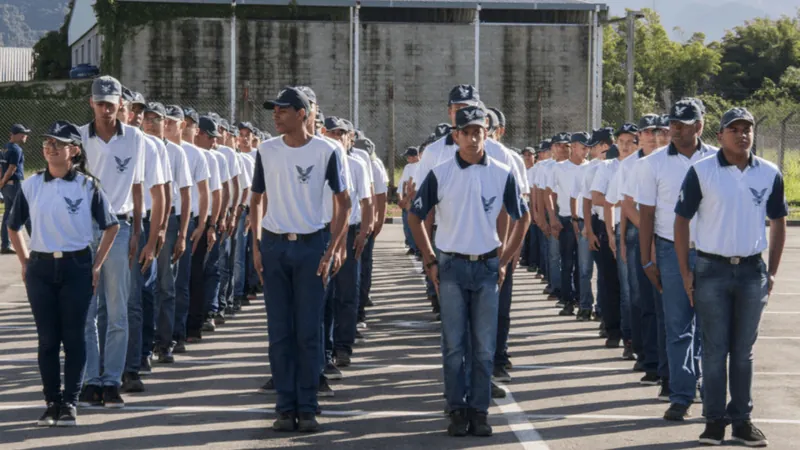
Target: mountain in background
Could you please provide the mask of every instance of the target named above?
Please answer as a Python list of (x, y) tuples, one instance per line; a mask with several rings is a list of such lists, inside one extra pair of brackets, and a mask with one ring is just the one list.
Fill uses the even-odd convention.
[(708, 42), (721, 39), (726, 31), (743, 24), (747, 20), (751, 20), (758, 17), (768, 17), (775, 20), (783, 15), (793, 17), (797, 15), (800, 4), (797, 0), (592, 0), (609, 4), (611, 15), (618, 16), (624, 15), (626, 8), (631, 9), (651, 8), (657, 11), (661, 17), (661, 21), (673, 40), (686, 41), (696, 32), (701, 32), (705, 34)]
[(60, 28), (68, 11), (68, 0), (0, 0), (0, 47), (33, 47), (40, 37), (49, 31), (56, 30)]

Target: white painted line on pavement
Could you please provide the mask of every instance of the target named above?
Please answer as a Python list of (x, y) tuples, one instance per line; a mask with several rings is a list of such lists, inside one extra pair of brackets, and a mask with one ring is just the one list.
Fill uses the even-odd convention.
[(549, 450), (548, 446), (542, 437), (533, 425), (515, 400), (510, 390), (503, 386), (501, 388), (507, 393), (505, 398), (493, 400), (502, 414), (506, 417), (509, 427), (525, 449), (536, 450)]
[[(527, 414), (529, 420), (601, 420), (624, 421), (650, 420), (657, 421), (664, 421), (663, 417), (657, 416), (614, 415), (594, 414), (560, 415), (554, 414)], [(779, 424), (800, 425), (800, 420), (776, 419), (763, 419), (753, 418), (752, 421), (758, 423)], [(703, 423), (704, 419), (701, 417), (693, 417), (685, 420), (693, 422)]]
[(800, 314), (800, 311), (764, 311), (764, 314), (770, 314), (791, 315), (795, 315)]

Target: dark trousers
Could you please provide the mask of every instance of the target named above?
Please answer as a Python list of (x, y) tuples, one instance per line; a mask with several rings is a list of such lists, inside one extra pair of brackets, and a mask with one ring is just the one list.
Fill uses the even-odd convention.
[(357, 326), (359, 299), (360, 260), (356, 259), (354, 247), (356, 237), (359, 233), (360, 225), (356, 224), (349, 227), (347, 235), (347, 258), (337, 274), (330, 282), (326, 291), (325, 330), (325, 337), (327, 360), (330, 360), (334, 351), (341, 352), (351, 355)]
[(292, 411), (314, 413), (317, 407), (317, 392), (320, 377), (321, 333), (324, 311), (325, 291), (322, 278), (315, 273), (327, 245), (324, 233), (318, 232), (304, 240), (288, 241), (264, 231), (260, 242), (265, 290), (264, 295), (267, 312), (270, 368), (277, 393), (276, 411), (280, 413)]
[(190, 239), (197, 225), (197, 218), (189, 220), (186, 239), (186, 248), (178, 263), (175, 287), (176, 298), (175, 303), (175, 312), (173, 332), (173, 340), (180, 341), (186, 339), (186, 331), (190, 301), (190, 289), (192, 262), (192, 251), (193, 243)]
[(593, 230), (599, 241), (600, 245), (600, 249), (597, 256), (597, 262), (598, 274), (602, 274), (603, 283), (598, 282), (598, 291), (602, 289), (602, 293), (598, 292), (598, 296), (601, 301), (603, 322), (609, 338), (613, 339), (617, 339), (621, 338), (621, 320), (620, 287), (617, 269), (616, 261), (610, 248), (609, 239), (615, 239), (615, 237), (609, 237), (606, 230), (604, 222), (600, 220), (597, 216), (593, 216), (592, 221)]
[(502, 367), (509, 361), (508, 352), (508, 341), (510, 329), (510, 313), (512, 300), (513, 282), (513, 274), (515, 265), (513, 262), (508, 264), (506, 273), (506, 277), (500, 289), (498, 299), (498, 321), (496, 343), (494, 358), (494, 367)]
[[(84, 256), (67, 257), (60, 259), (42, 259), (32, 254), (27, 264), (26, 279), (26, 289), (37, 330), (38, 340), (38, 363), (46, 401), (58, 404), (62, 402), (76, 404), (81, 386), (83, 369), (86, 362), (86, 344), (84, 331), (89, 307), (93, 293), (91, 272), (93, 257), (90, 252)], [(62, 342), (65, 354), (63, 396), (61, 390), (61, 371), (59, 353)]]
[(223, 312), (227, 308), (233, 306), (233, 267), (236, 242), (236, 232), (226, 238), (220, 247), (219, 254), (218, 270), (220, 279), (218, 293), (218, 308), (219, 312)]
[(559, 216), (559, 219), (563, 227), (559, 235), (559, 241), (561, 260), (561, 300), (567, 303), (567, 305), (576, 305), (579, 299), (580, 274), (579, 270), (577, 248), (577, 238), (572, 227), (571, 218)]
[(537, 269), (541, 267), (540, 258), (540, 252), (539, 235), (540, 233), (537, 226), (533, 223), (530, 227), (528, 235), (528, 266)]
[[(0, 248), (6, 249), (10, 248), (10, 244), (7, 225), (10, 212), (13, 206), (14, 201), (20, 189), (20, 184), (22, 181), (16, 180), (11, 184), (7, 184), (0, 191), (3, 196), (3, 202), (5, 207), (2, 219), (2, 228), (0, 231)], [(29, 219), (24, 225), (29, 236), (31, 232), (31, 224)]]
[(537, 237), (539, 244), (539, 272), (544, 275), (546, 280), (549, 280), (548, 254), (548, 238), (545, 236), (543, 231), (537, 226), (536, 229), (537, 233)]
[(195, 251), (191, 256), (190, 289), (190, 298), (187, 322), (187, 336), (192, 337), (199, 337), (201, 334), (200, 330), (208, 312), (206, 304), (206, 296), (205, 289), (206, 281), (204, 278), (204, 263), (206, 258), (208, 242), (207, 235), (208, 226), (202, 235)]
[(366, 318), (365, 310), (366, 304), (369, 299), (369, 295), (371, 290), (373, 265), (373, 253), (375, 241), (374, 235), (370, 235), (366, 243), (361, 256), (360, 281), (359, 290), (358, 322), (364, 322)]

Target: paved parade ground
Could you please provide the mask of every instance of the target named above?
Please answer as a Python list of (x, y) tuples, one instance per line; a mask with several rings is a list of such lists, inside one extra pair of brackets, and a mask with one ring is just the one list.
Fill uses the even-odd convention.
[[(126, 409), (79, 408), (78, 428), (38, 428), (33, 424), (44, 409), (36, 360), (36, 333), (15, 256), (0, 256), (0, 449), (56, 449), (251, 448), (446, 449), (466, 448), (597, 449), (640, 449), (657, 450), (693, 448), (702, 429), (700, 404), (692, 406), (693, 419), (682, 424), (667, 423), (660, 418), (668, 405), (655, 400), (658, 388), (640, 386), (631, 362), (621, 360), (622, 349), (606, 350), (597, 335), (597, 324), (557, 316), (558, 311), (542, 292), (545, 284), (523, 269), (515, 275), (510, 351), (514, 367), (507, 398), (496, 401), (489, 414), (495, 432), (492, 438), (450, 438), (446, 434), (438, 326), (425, 299), (421, 266), (404, 254), (401, 225), (387, 225), (375, 246), (374, 306), (368, 309), (366, 343), (355, 348), (352, 367), (344, 369), (344, 380), (331, 382), (336, 397), (321, 399), (320, 433), (312, 434), (272, 432), (274, 397), (256, 393), (269, 374), (265, 310), (260, 298), (215, 332), (205, 334), (202, 343), (192, 345), (170, 365), (153, 364), (153, 374), (143, 378), (147, 392), (124, 395)], [(790, 228), (783, 264), (755, 346), (754, 419), (775, 449), (800, 448), (800, 278), (800, 228)]]

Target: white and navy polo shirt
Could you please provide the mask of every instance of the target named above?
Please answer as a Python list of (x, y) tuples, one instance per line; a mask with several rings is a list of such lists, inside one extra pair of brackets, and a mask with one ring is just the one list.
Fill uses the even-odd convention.
[(557, 162), (551, 158), (551, 159), (544, 160), (539, 163), (538, 162), (539, 168), (535, 176), (535, 185), (537, 189), (543, 190), (547, 189), (547, 184), (552, 167), (551, 166)]
[(435, 207), (438, 220), (438, 229), (436, 239), (436, 246), (440, 251), (470, 255), (481, 255), (497, 249), (501, 244), (497, 231), (497, 217), (504, 207), (512, 219), (519, 220), (527, 211), (527, 207), (522, 200), (519, 188), (510, 167), (484, 154), (480, 162), (476, 164), (471, 164), (462, 159), (457, 152), (450, 160), (435, 167), (424, 180), (411, 207), (411, 212), (424, 220), (431, 209)]
[(458, 150), (458, 147), (454, 141), (450, 133), (427, 146), (422, 154), (417, 171), (418, 178), (415, 179), (416, 189), (420, 188), (421, 184), (427, 177), (430, 171), (437, 166), (451, 159)]
[(180, 189), (192, 186), (194, 183), (191, 175), (187, 157), (182, 147), (170, 141), (165, 141), (167, 152), (172, 173), (172, 183), (171, 181), (173, 205), (176, 213), (179, 216), (181, 212), (181, 206)]
[(341, 168), (343, 167), (336, 146), (321, 138), (313, 137), (303, 146), (299, 148), (290, 147), (285, 144), (281, 135), (261, 143), (256, 158), (252, 193), (267, 194), (269, 205), (261, 223), (262, 227), (272, 233), (281, 234), (289, 233), (304, 234), (314, 233), (323, 228), (325, 224), (323, 217), (324, 184), (328, 184), (334, 194), (342, 193), (347, 187)]
[(405, 195), (404, 184), (408, 182), (413, 178), (413, 182), (418, 182), (417, 175), (419, 164), (419, 162), (415, 163), (409, 163), (404, 166), (402, 174), (398, 183), (398, 197), (402, 199)]
[(361, 215), (362, 211), (360, 202), (371, 197), (371, 193), (368, 180), (368, 168), (361, 159), (353, 155), (349, 155), (348, 168), (351, 182), (349, 188), (352, 206), (348, 224), (353, 225), (360, 224), (362, 221)]
[[(591, 202), (592, 197), (591, 192), (592, 185), (597, 174), (607, 162), (603, 159), (597, 158), (590, 161), (583, 178), (583, 186), (581, 195), (582, 199), (587, 199)], [(591, 210), (593, 215), (597, 214), (599, 218), (603, 216), (602, 207), (598, 207), (592, 204)], [(585, 218), (586, 220), (590, 220), (592, 218)]]
[[(682, 183), (691, 165), (700, 160), (717, 152), (717, 148), (706, 145), (702, 141), (698, 143), (697, 149), (689, 159), (680, 153), (673, 143), (645, 157), (638, 166), (639, 176), (639, 187), (635, 199), (640, 205), (655, 206), (655, 225), (654, 232), (659, 237), (670, 241), (674, 241), (674, 227), (675, 215), (674, 211)], [(690, 237), (693, 241), (695, 235), (694, 222), (692, 220)]]
[(584, 219), (583, 206), (583, 201), (586, 197), (584, 195), (587, 189), (587, 180), (589, 177), (594, 175), (594, 171), (601, 162), (599, 159), (594, 159), (581, 165), (575, 178), (572, 192), (571, 192), (570, 197), (576, 199), (577, 218)]
[(696, 163), (689, 169), (683, 182), (674, 211), (677, 215), (696, 221), (694, 238), (697, 251), (728, 257), (744, 257), (759, 254), (768, 247), (764, 218), (779, 219), (788, 216), (788, 205), (785, 198), (783, 177), (776, 165), (751, 154), (746, 167), (742, 170), (728, 162), (722, 150)]
[(538, 164), (539, 163), (535, 164), (530, 168), (526, 170), (526, 177), (528, 182), (529, 190), (529, 192), (531, 188), (532, 190), (535, 185), (533, 180), (534, 180), (537, 169)]
[[(201, 149), (203, 155), (206, 160), (209, 172), (209, 179), (208, 183), (209, 187), (209, 192), (217, 191), (222, 189), (222, 180), (220, 172), (219, 160), (214, 151)], [(209, 203), (209, 215), (211, 212), (212, 203)]]
[[(341, 176), (344, 177), (347, 188), (350, 190), (352, 182), (349, 171), (349, 161), (346, 153), (341, 143), (337, 141), (324, 136), (318, 136), (318, 137), (335, 146), (340, 159), (343, 161), (342, 172)], [(330, 223), (332, 221), (333, 213), (333, 192), (327, 184), (323, 186), (324, 191), (323, 200), (324, 198), (323, 209), (323, 219), (326, 224)], [(368, 155), (364, 150), (359, 150), (362, 152), (368, 157)], [(367, 183), (371, 183), (371, 173)], [(353, 149), (354, 154), (357, 149)]]
[[(191, 192), (191, 211), (192, 217), (196, 217), (199, 213), (199, 196), (198, 183), (205, 180), (209, 180), (210, 176), (208, 162), (201, 149), (190, 143), (184, 141), (181, 145), (186, 157), (192, 179)], [(176, 206), (176, 211), (180, 210)], [(210, 189), (210, 180), (208, 183)]]
[(383, 165), (378, 158), (370, 160), (370, 164), (374, 186), (374, 195), (388, 194), (388, 176), (383, 166)]
[(102, 231), (118, 222), (103, 189), (98, 189), (95, 180), (73, 169), (63, 178), (53, 178), (48, 171), (40, 172), (22, 183), (22, 188), (15, 200), (9, 217), (9, 226), (12, 230), (19, 231), (29, 218), (31, 223), (31, 233), (30, 250), (46, 253), (79, 251), (86, 248), (93, 240), (93, 222), (96, 222)]
[(567, 159), (552, 165), (552, 181), (548, 187), (557, 195), (557, 212), (560, 217), (571, 218), (571, 208), (570, 206), (571, 194), (574, 188), (576, 178), (580, 175), (580, 166)]
[[(351, 150), (352, 154), (360, 158), (364, 162), (367, 167), (371, 167), (371, 158), (368, 152), (362, 149), (354, 147)], [(375, 182), (372, 169), (368, 172), (369, 179), (369, 183), (372, 187)], [(343, 158), (344, 153), (339, 156)]]
[(626, 196), (628, 197), (635, 198), (639, 183), (639, 162), (645, 157), (644, 150), (640, 149), (623, 160), (618, 171), (622, 177), (619, 183), (618, 189), (620, 200), (621, 202)]
[(107, 195), (113, 212), (119, 215), (132, 213), (133, 207), (132, 185), (145, 183), (145, 190), (149, 189), (154, 185), (160, 184), (154, 174), (146, 174), (145, 169), (146, 137), (140, 130), (117, 121), (117, 130), (108, 143), (97, 137), (94, 122), (80, 127), (83, 148), (86, 154), (89, 171), (99, 179)]
[[(228, 190), (229, 196), (232, 192), (229, 183), (232, 178), (229, 165), (228, 167), (227, 157), (215, 150), (211, 150), (211, 155), (216, 159), (220, 181), (224, 186), (224, 183), (228, 183)], [(225, 205), (222, 205), (221, 211), (225, 211)]]
[[(241, 174), (241, 167), (235, 151), (231, 148), (223, 145), (219, 145), (216, 150), (220, 154), (224, 156), (229, 175), (228, 180), (232, 180)], [(228, 188), (229, 190), (229, 201), (228, 208), (234, 207), (233, 202), (234, 193), (232, 183), (230, 183)]]
[[(145, 174), (151, 171), (158, 171), (161, 175), (161, 182), (156, 184), (172, 183), (172, 171), (164, 142), (159, 138), (146, 134), (148, 146), (154, 150), (156, 157), (152, 158), (153, 152), (147, 151), (145, 158)], [(144, 206), (143, 213), (152, 209), (152, 197), (149, 189), (145, 189), (144, 196)]]
[(620, 162), (617, 169), (609, 181), (607, 191), (605, 194), (606, 203), (613, 205), (613, 223), (615, 226), (619, 224), (621, 220), (621, 203), (624, 198), (620, 191), (621, 185), (625, 176), (622, 169), (624, 161), (636, 155), (629, 155), (626, 159)]
[[(252, 185), (254, 168), (255, 166), (255, 158), (249, 153), (240, 152), (242, 153), (237, 153), (242, 171), (239, 177), (240, 191), (240, 204), (247, 206), (249, 206), (250, 198), (251, 194), (249, 189)], [(244, 196), (244, 189), (248, 190), (247, 197)]]
[[(620, 162), (617, 158), (612, 160), (605, 160), (602, 165), (600, 165), (596, 171), (590, 188), (590, 192), (597, 192), (606, 195), (608, 191), (610, 182), (619, 167)], [(605, 223), (604, 214), (604, 207), (592, 205), (593, 213), (598, 214), (598, 218)]]
[[(486, 139), (485, 144), (485, 150), (488, 156), (510, 167), (521, 192), (526, 193), (529, 189), (524, 168), (524, 163), (521, 158), (512, 151), (502, 144), (492, 139)], [(519, 162), (513, 157), (515, 156), (519, 157)]]

